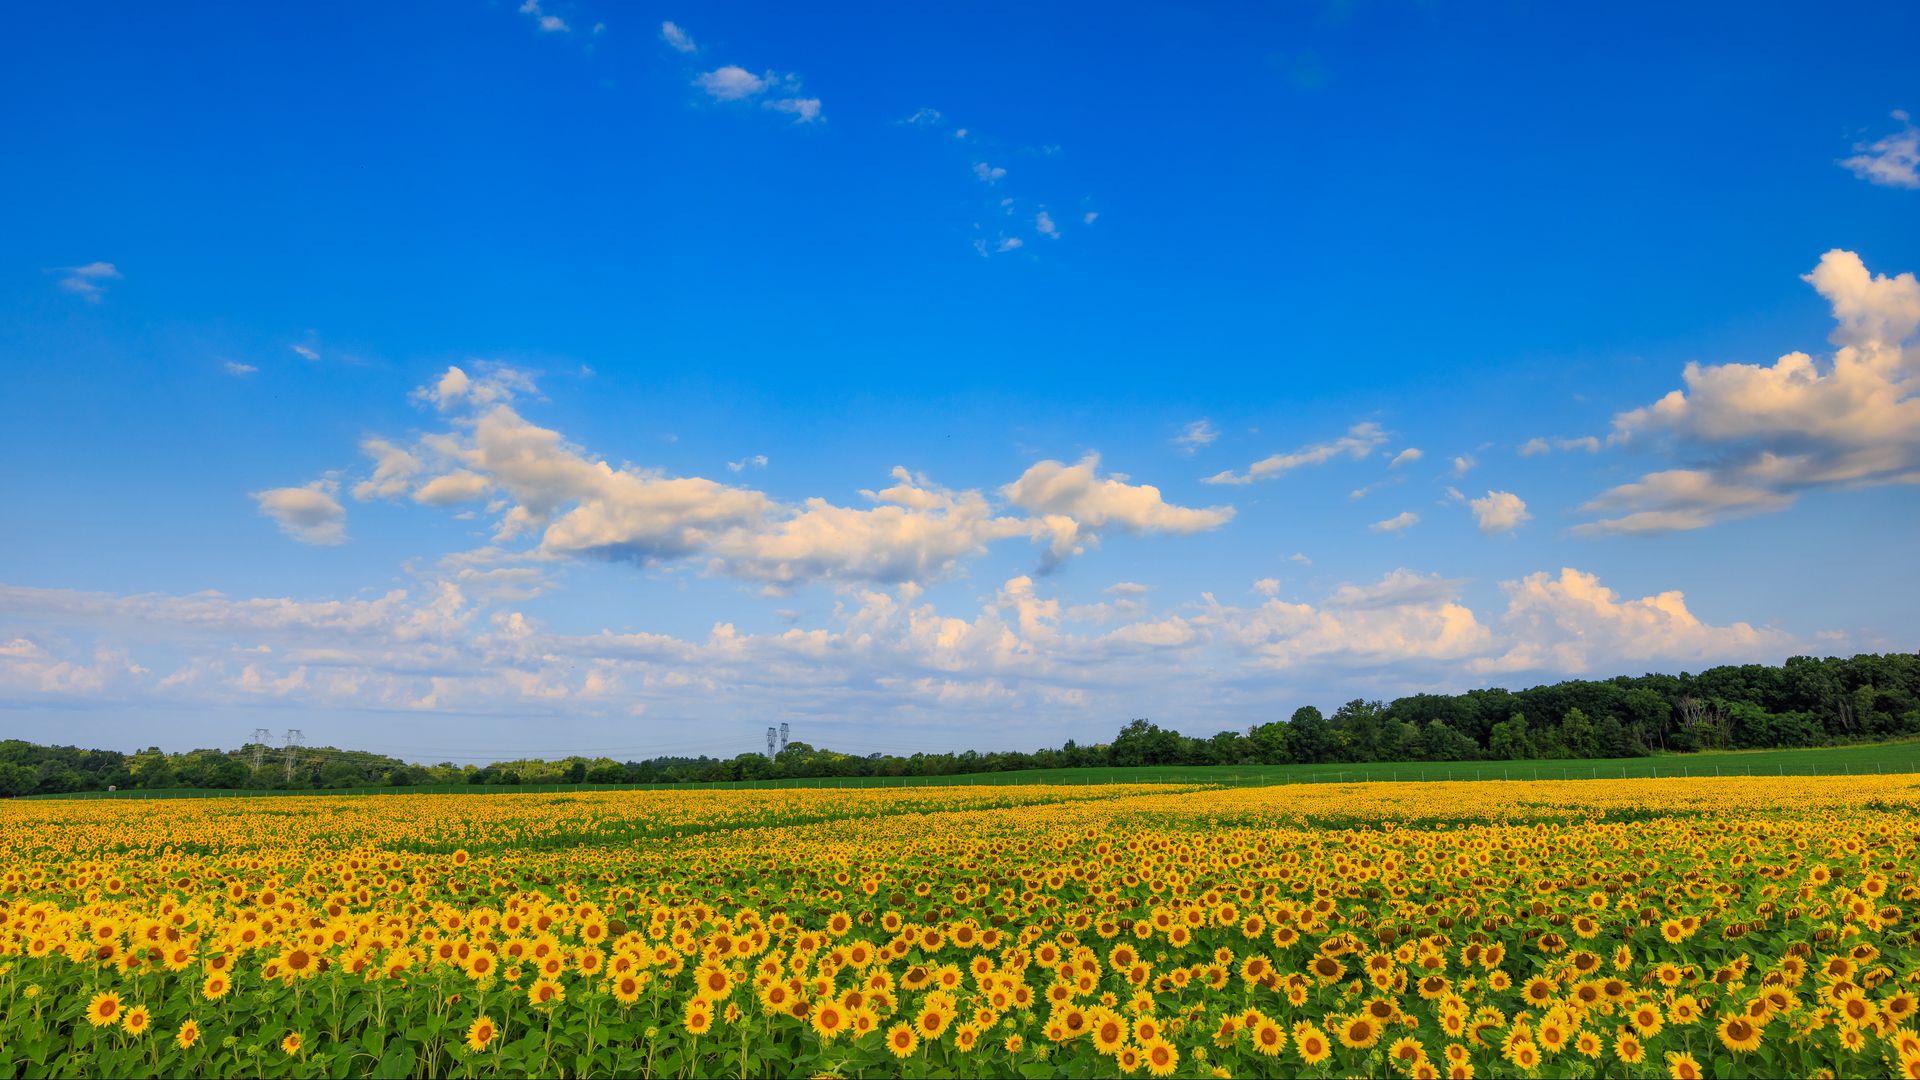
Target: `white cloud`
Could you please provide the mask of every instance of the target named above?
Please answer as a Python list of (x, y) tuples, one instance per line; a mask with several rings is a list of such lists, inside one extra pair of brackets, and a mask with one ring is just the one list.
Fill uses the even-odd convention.
[(1006, 176), (1007, 172), (1006, 168), (993, 166), (983, 161), (974, 163), (973, 170), (976, 177), (984, 183), (993, 184)]
[(1494, 535), (1510, 532), (1531, 518), (1522, 499), (1511, 492), (1489, 490), (1484, 497), (1471, 500), (1469, 504), (1479, 529), (1483, 534)]
[(1090, 225), (1094, 223), (1100, 215), (1098, 212), (1090, 211), (1083, 214), (1083, 224)]
[(755, 454), (741, 461), (728, 462), (727, 467), (730, 471), (738, 473), (749, 467), (758, 468), (765, 468), (769, 462), (767, 456), (763, 454)]
[[(875, 505), (865, 508), (839, 506), (821, 498), (785, 505), (755, 490), (598, 460), (566, 444), (558, 433), (529, 423), (485, 386), (456, 368), (415, 396), (424, 403), (460, 411), (450, 432), (425, 436), (409, 451), (384, 441), (368, 441), (367, 450), (383, 466), (363, 485), (367, 497), (412, 490), (415, 501), (437, 505), (496, 495), (496, 544), (531, 538), (542, 558), (585, 557), (650, 565), (698, 557), (706, 570), (784, 588), (811, 580), (911, 581), (944, 577), (997, 541), (1026, 538), (1043, 545), (1043, 566), (1050, 566), (1088, 546), (1106, 528), (1178, 534), (1216, 527), (1232, 517), (1231, 507), (1196, 510), (1167, 504), (1156, 488), (1096, 473), (1097, 457), (1073, 466), (1043, 461), (1000, 491), (1003, 498), (1032, 516), (1000, 514), (981, 491), (951, 491), (896, 467), (892, 487), (861, 494)], [(730, 463), (736, 473), (764, 465), (764, 455)], [(522, 386), (523, 379), (495, 369), (486, 378)]]
[(1574, 674), (1621, 668), (1630, 663), (1680, 664), (1782, 659), (1801, 646), (1791, 635), (1738, 622), (1725, 627), (1709, 626), (1689, 611), (1679, 590), (1624, 602), (1593, 575), (1565, 567), (1557, 578), (1541, 571), (1505, 585), (1509, 605), (1501, 624), (1507, 644), (1503, 652), (1475, 661), (1473, 669), (1485, 672), (1540, 671)]
[[(968, 616), (943, 613), (912, 588), (847, 590), (822, 623), (749, 634), (726, 622), (684, 638), (644, 630), (558, 633), (504, 604), (546, 587), (538, 572), (519, 567), (469, 573), (369, 600), (234, 599), (217, 594), (124, 596), (0, 585), (0, 702), (154, 702), (212, 710), (259, 703), (395, 710), (580, 722), (645, 714), (651, 707), (777, 709), (802, 715), (902, 720), (930, 707), (1024, 729), (1064, 708), (1132, 709), (1173, 703), (1259, 715), (1298, 701), (1297, 678), (1365, 684), (1383, 697), (1404, 689), (1455, 689), (1519, 672), (1555, 675), (1642, 669), (1647, 665), (1777, 659), (1805, 647), (1790, 635), (1741, 623), (1713, 627), (1688, 611), (1678, 592), (1627, 601), (1575, 569), (1506, 582), (1506, 609), (1479, 616), (1460, 601), (1461, 582), (1402, 568), (1373, 583), (1339, 585), (1317, 605), (1268, 599), (1250, 608), (1223, 605), (1207, 595), (1172, 612), (1148, 612), (1130, 587), (1114, 603), (1069, 610), (1032, 577), (1013, 576)], [(1078, 623), (1099, 623), (1100, 633), (1068, 629)], [(1278, 582), (1260, 582), (1255, 591), (1278, 594)]]
[(353, 498), (364, 501), (374, 498), (392, 498), (404, 493), (412, 481), (426, 466), (416, 455), (384, 438), (371, 436), (362, 439), (361, 451), (375, 462), (375, 470), (371, 477), (356, 484), (352, 490)]
[(1298, 467), (1323, 464), (1342, 457), (1357, 460), (1369, 456), (1386, 441), (1387, 435), (1376, 423), (1364, 422), (1352, 426), (1346, 435), (1330, 441), (1304, 446), (1292, 451), (1273, 455), (1252, 464), (1245, 474), (1237, 474), (1227, 470), (1206, 478), (1203, 482), (1215, 484), (1247, 484), (1260, 479), (1276, 478)]
[(1253, 590), (1264, 596), (1273, 597), (1277, 595), (1280, 590), (1281, 584), (1277, 578), (1267, 577), (1256, 580), (1253, 584)]
[(1418, 514), (1411, 511), (1404, 511), (1392, 517), (1372, 523), (1368, 529), (1377, 532), (1398, 532), (1417, 524), (1420, 519)]
[(1531, 438), (1517, 449), (1521, 457), (1532, 457), (1547, 453), (1551, 450), (1569, 451), (1580, 450), (1590, 453), (1598, 453), (1604, 445), (1600, 439), (1594, 436), (1584, 436), (1572, 438), (1556, 437), (1551, 439), (1540, 437)]
[(1397, 468), (1405, 464), (1410, 464), (1418, 461), (1424, 456), (1422, 451), (1417, 448), (1407, 448), (1397, 454), (1389, 463), (1389, 469)]
[(1097, 530), (1111, 524), (1132, 532), (1194, 533), (1218, 528), (1234, 518), (1234, 509), (1229, 506), (1196, 509), (1167, 504), (1156, 486), (1128, 484), (1123, 476), (1098, 476), (1099, 455), (1089, 454), (1073, 467), (1051, 460), (1034, 464), (1017, 480), (1001, 489), (1002, 495), (1014, 505), (1041, 515), (1059, 515), (1074, 519), (1083, 529)]
[(796, 123), (809, 123), (820, 119), (821, 101), (817, 98), (784, 98), (765, 102), (765, 107), (777, 111), (793, 115)]
[(446, 506), (480, 499), (492, 491), (492, 484), (487, 478), (463, 469), (435, 477), (419, 486), (413, 493), (412, 498), (420, 504), (432, 506)]
[(1173, 438), (1172, 443), (1188, 454), (1193, 454), (1199, 449), (1213, 444), (1219, 437), (1219, 433), (1208, 420), (1203, 418), (1187, 424), (1180, 434)]
[(1855, 253), (1833, 250), (1804, 278), (1830, 303), (1837, 325), (1830, 338), (1837, 348), (1825, 364), (1802, 351), (1785, 354), (1771, 365), (1688, 363), (1682, 376), (1685, 384), (1652, 404), (1616, 415), (1614, 440), (1627, 445), (1644, 444), (1681, 458), (1680, 467), (1654, 472), (1598, 495), (1584, 509), (1616, 515), (1577, 527), (1579, 533), (1652, 532), (1699, 528), (1720, 520), (1789, 507), (1800, 492), (1820, 488), (1920, 482), (1920, 350), (1913, 341), (1920, 324), (1920, 283), (1911, 272), (1892, 277), (1872, 275)]
[(1901, 129), (1869, 144), (1855, 144), (1855, 156), (1842, 160), (1839, 164), (1853, 172), (1855, 176), (1878, 185), (1912, 189), (1920, 187), (1920, 130), (1916, 128), (1905, 111), (1895, 110), (1891, 116), (1902, 124)]
[(677, 52), (688, 54), (697, 52), (697, 46), (693, 38), (672, 21), (662, 21), (660, 31), (660, 39)]
[(295, 343), (290, 346), (291, 350), (304, 359), (311, 362), (319, 360), (319, 355), (317, 350), (307, 345)]
[(1458, 455), (1453, 458), (1451, 463), (1453, 476), (1457, 478), (1463, 476), (1477, 465), (1476, 459), (1469, 455)]
[(524, 0), (518, 11), (533, 18), (540, 31), (548, 33), (567, 33), (570, 28), (564, 20), (557, 16), (544, 12), (539, 0)]
[(1001, 240), (995, 249), (996, 253), (1007, 253), (1018, 249), (1024, 246), (1024, 242), (1019, 237), (1006, 237)]
[(329, 479), (321, 479), (300, 487), (286, 487), (251, 493), (261, 513), (273, 519), (287, 535), (303, 543), (318, 545), (335, 545), (345, 542), (345, 509), (337, 500), (338, 483)]
[(229, 360), (223, 363), (223, 368), (228, 374), (238, 377), (244, 377), (257, 373), (259, 369), (253, 365)]
[(1036, 231), (1053, 239), (1058, 239), (1060, 235), (1057, 225), (1047, 211), (1041, 210), (1035, 215), (1035, 225)]
[(922, 107), (899, 123), (917, 126), (938, 126), (945, 121), (939, 110)]
[(695, 78), (694, 83), (716, 101), (740, 101), (762, 93), (771, 85), (774, 77), (770, 73), (765, 76), (758, 76), (736, 65), (726, 65), (711, 71), (703, 73)]
[(56, 280), (57, 287), (81, 297), (90, 303), (98, 303), (103, 299), (105, 282), (123, 279), (123, 275), (112, 263), (98, 261), (78, 266), (61, 268), (53, 272), (59, 275)]

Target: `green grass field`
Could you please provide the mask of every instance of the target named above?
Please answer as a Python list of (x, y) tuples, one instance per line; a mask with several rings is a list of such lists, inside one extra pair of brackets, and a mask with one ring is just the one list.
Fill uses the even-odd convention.
[(603, 785), (448, 785), (285, 791), (174, 789), (75, 793), (31, 798), (114, 799), (254, 797), (316, 795), (395, 795), (429, 793), (518, 793), (593, 790), (738, 789), (805, 787), (935, 787), (1033, 784), (1194, 783), (1224, 785), (1465, 780), (1620, 778), (1723, 775), (1834, 775), (1920, 772), (1920, 739), (1896, 742), (1802, 749), (1708, 752), (1625, 759), (1434, 763), (1428, 762), (1261, 766), (1171, 766), (1034, 770), (949, 776), (834, 777), (686, 784)]

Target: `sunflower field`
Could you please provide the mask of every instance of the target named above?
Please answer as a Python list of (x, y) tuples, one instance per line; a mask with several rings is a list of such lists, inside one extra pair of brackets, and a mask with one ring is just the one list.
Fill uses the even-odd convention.
[(18, 1076), (1146, 1076), (1621, 1077), (1920, 1076), (1920, 943), (1905, 909), (1920, 896), (1920, 787), (1911, 776), (1323, 785), (1230, 789), (1127, 786), (666, 792), (0, 803), (0, 1073)]

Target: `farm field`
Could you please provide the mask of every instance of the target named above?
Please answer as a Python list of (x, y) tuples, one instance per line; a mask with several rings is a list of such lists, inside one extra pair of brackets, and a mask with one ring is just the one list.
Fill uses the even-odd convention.
[(564, 1076), (1260, 1076), (1920, 1076), (1920, 953), (1906, 909), (1920, 896), (1920, 784), (1908, 774), (1223, 786), (1037, 785), (926, 789), (623, 792), (277, 800), (47, 801), (0, 803), (0, 1058), (15, 1075)]
[(1737, 751), (1712, 751), (1631, 758), (1440, 762), (1373, 762), (1296, 765), (1159, 766), (1047, 769), (934, 776), (862, 777), (819, 777), (709, 783), (621, 785), (449, 785), (309, 790), (146, 789), (30, 796), (36, 799), (128, 799), (258, 797), (281, 795), (363, 795), (641, 790), (757, 790), (812, 787), (871, 788), (1121, 784), (1200, 784), (1209, 786), (1365, 782), (1409, 782), (1545, 779), (1620, 779), (1707, 776), (1810, 776), (1920, 773), (1920, 739), (1828, 747)]

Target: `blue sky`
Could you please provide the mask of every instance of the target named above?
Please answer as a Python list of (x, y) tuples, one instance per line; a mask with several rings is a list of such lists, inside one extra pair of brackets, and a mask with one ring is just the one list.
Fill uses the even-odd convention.
[(234, 745), (259, 726), (431, 760), (579, 751), (740, 753), (781, 720), (807, 740), (853, 751), (1020, 747), (1105, 737), (1135, 714), (1201, 734), (1284, 715), (1303, 703), (1914, 646), (1912, 528), (1920, 517), (1920, 190), (1912, 6), (1566, 10), (1556, 5), (971, 6), (953, 11), (725, 4), (637, 7), (540, 3), (34, 9), (0, 45), (7, 168), (0, 171), (0, 722), (11, 735), (116, 747)]

